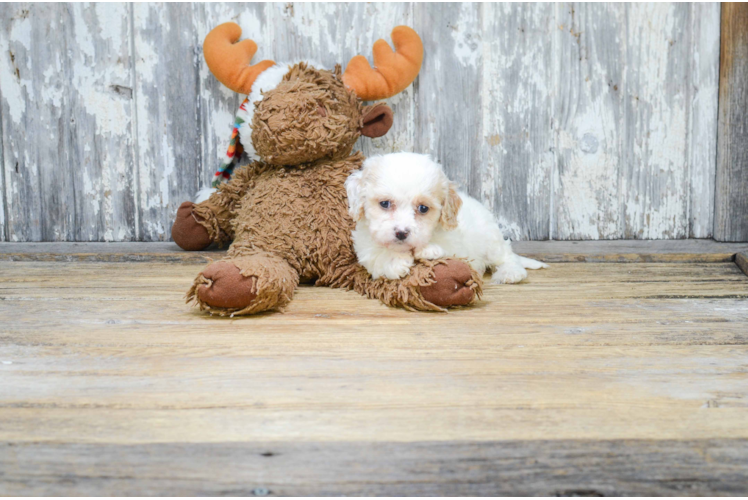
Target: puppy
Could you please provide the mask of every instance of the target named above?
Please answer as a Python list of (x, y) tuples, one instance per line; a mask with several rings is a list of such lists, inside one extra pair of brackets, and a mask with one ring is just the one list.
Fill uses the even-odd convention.
[(544, 263), (516, 255), (512, 250), (510, 242), (505, 239), (492, 213), (478, 201), (464, 193), (458, 193), (439, 165), (426, 155), (410, 153), (396, 153), (371, 157), (364, 162), (362, 169), (351, 174), (346, 182), (350, 214), (357, 224), (352, 236), (358, 261), (369, 271), (373, 278), (397, 279), (406, 276), (416, 259), (432, 260), (452, 256), (466, 259), (474, 269), (481, 273), (492, 270), (492, 283), (516, 283), (527, 277), (527, 270), (549, 267)]

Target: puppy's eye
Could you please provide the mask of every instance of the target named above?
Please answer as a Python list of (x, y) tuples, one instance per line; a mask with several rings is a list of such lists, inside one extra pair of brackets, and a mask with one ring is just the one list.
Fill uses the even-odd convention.
[(424, 214), (428, 212), (429, 211), (429, 207), (424, 205), (419, 205), (418, 208), (418, 212), (422, 214)]
[(385, 209), (389, 209), (391, 205), (391, 202), (389, 201), (381, 201), (380, 204), (381, 207)]

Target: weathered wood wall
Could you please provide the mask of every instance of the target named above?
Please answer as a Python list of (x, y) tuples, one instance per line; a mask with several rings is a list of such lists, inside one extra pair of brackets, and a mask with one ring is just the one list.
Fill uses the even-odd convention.
[(716, 181), (717, 192), (721, 195), (716, 198), (715, 215), (715, 237), (728, 241), (748, 241), (748, 116), (746, 112), (748, 108), (748, 3), (723, 3), (722, 12), (718, 146)]
[(201, 42), (212, 26), (234, 19), (261, 46), (257, 57), (283, 61), (313, 58), (325, 65), (344, 64), (357, 52), (370, 56), (372, 43), (398, 24), (410, 24), (422, 35), (426, 51), (424, 67), (413, 86), (389, 101), (396, 113), (395, 127), (384, 139), (360, 141), (364, 153), (404, 150), (431, 152), (443, 162), (453, 179), (493, 208), (511, 238), (522, 239), (705, 238), (714, 235), (715, 192), (720, 34), (720, 6), (714, 4), (305, 4), (0, 4), (0, 121), (2, 128), (0, 238), (12, 241), (81, 240), (167, 240), (176, 207), (208, 182), (225, 147), (239, 96), (221, 86), (208, 71), (201, 55)]

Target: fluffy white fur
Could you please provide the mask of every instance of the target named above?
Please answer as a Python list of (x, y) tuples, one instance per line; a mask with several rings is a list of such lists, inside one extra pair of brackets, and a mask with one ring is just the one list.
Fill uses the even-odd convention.
[[(252, 124), (254, 112), (254, 103), (262, 99), (262, 93), (276, 88), (283, 78), (289, 71), (293, 63), (277, 63), (261, 73), (252, 84), (251, 92), (248, 96), (249, 100), (249, 105), (243, 109), (239, 109), (236, 116), (241, 117), (243, 121), (239, 128), (239, 138), (246, 154), (253, 160), (256, 155), (251, 138), (252, 130)], [(199, 190), (195, 196), (195, 203), (200, 203), (208, 199), (217, 189), (207, 187)], [(318, 69), (325, 69), (314, 61), (307, 61), (307, 64)], [(219, 163), (225, 160), (225, 149), (219, 151)]]
[(492, 271), (492, 283), (516, 283), (527, 277), (527, 270), (549, 267), (544, 263), (516, 255), (512, 250), (510, 242), (505, 239), (492, 213), (478, 201), (462, 192), (457, 192), (442, 170), (441, 166), (426, 155), (410, 153), (396, 153), (371, 157), (364, 162), (362, 170), (353, 173), (346, 181), (350, 214), (357, 223), (353, 235), (354, 246), (359, 262), (376, 278), (396, 279), (407, 275), (416, 258), (429, 260), (453, 256), (468, 260), (473, 268), (481, 273)]

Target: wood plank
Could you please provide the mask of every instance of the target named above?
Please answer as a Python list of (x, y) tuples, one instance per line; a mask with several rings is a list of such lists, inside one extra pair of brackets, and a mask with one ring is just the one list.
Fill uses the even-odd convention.
[[(3, 104), (2, 90), (0, 87), (0, 242), (3, 242), (7, 240), (6, 231), (6, 216), (7, 208), (5, 172), (4, 151), (3, 142), (4, 138), (3, 129)], [(0, 66), (0, 71), (3, 71), (3, 66)]]
[(14, 209), (7, 214), (8, 234), (10, 241), (38, 241), (48, 239), (72, 240), (73, 214), (69, 208), (74, 192), (63, 160), (67, 144), (68, 118), (70, 111), (62, 89), (67, 87), (65, 66), (67, 62), (64, 30), (52, 27), (53, 21), (58, 24), (65, 16), (63, 5), (41, 4), (9, 4), (0, 11), (0, 49), (2, 65), (0, 72), (3, 102), (3, 141), (7, 204)]
[(714, 203), (717, 149), (717, 142), (715, 136), (718, 126), (719, 64), (720, 42), (720, 5), (716, 3), (690, 3), (689, 7), (690, 27), (690, 43), (691, 63), (689, 87), (689, 112), (688, 165), (690, 170), (689, 225), (689, 238), (709, 238), (713, 236), (714, 224)]
[(620, 199), (622, 203), (622, 237), (640, 239), (683, 238), (688, 235), (688, 195), (690, 191), (688, 171), (688, 93), (689, 71), (692, 49), (689, 45), (689, 9), (687, 4), (627, 4), (625, 29), (626, 71), (624, 80), (610, 83), (617, 86), (624, 100), (625, 130), (620, 137), (623, 143)]
[(601, 441), (551, 440), (525, 442), (338, 443), (272, 442), (201, 444), (157, 444), (121, 446), (115, 444), (7, 443), (0, 454), (0, 466), (5, 472), (0, 489), (3, 495), (44, 496), (152, 495), (205, 496), (505, 496), (674, 496), (746, 495), (746, 440), (630, 441)]
[(560, 264), (536, 274), (523, 286), (489, 287), (482, 305), (446, 314), (415, 314), (387, 308), (350, 292), (302, 287), (286, 313), (224, 320), (201, 314), (183, 304), (182, 294), (199, 266), (166, 266), (159, 264), (120, 264), (115, 269), (105, 264), (4, 263), (0, 275), (0, 312), (6, 318), (0, 350), (4, 383), (0, 390), (0, 441), (140, 444), (275, 441), (396, 442), (468, 440), (619, 439), (707, 439), (748, 437), (744, 424), (748, 398), (744, 361), (748, 344), (748, 279), (733, 265)]
[[(576, 4), (557, 8), (556, 75), (559, 93), (556, 99), (558, 166), (554, 179), (552, 236), (559, 239), (636, 238), (681, 238), (689, 235), (710, 236), (712, 192), (710, 188), (715, 168), (714, 155), (710, 153), (716, 131), (716, 58), (719, 34), (717, 6), (663, 4), (652, 6)], [(659, 17), (658, 29), (651, 30), (651, 19)], [(643, 31), (653, 39), (645, 41)], [(659, 139), (649, 142), (657, 133)]]
[(748, 129), (746, 125), (745, 110), (748, 106), (748, 26), (748, 5), (740, 3), (726, 2), (722, 4), (719, 100), (719, 127), (717, 161), (715, 207), (715, 239), (722, 241), (748, 241)]
[(735, 243), (727, 244), (708, 240), (693, 239), (689, 240), (653, 240), (565, 241), (527, 242), (523, 241), (513, 242), (512, 246), (515, 252), (548, 262), (698, 262), (727, 262), (733, 260), (736, 253), (748, 248), (748, 243)]
[(11, 240), (124, 240), (133, 239), (134, 211), (134, 189), (131, 122), (132, 112), (131, 66), (128, 9), (126, 5), (101, 5), (94, 7), (62, 4), (58, 6), (17, 5), (5, 10), (4, 33), (5, 57), (12, 53), (11, 69), (4, 65), (5, 110), (4, 136), (6, 192), (12, 212), (8, 216), (16, 222), (9, 225)]
[[(480, 100), (476, 100), (477, 93), (469, 89), (464, 102), (456, 102), (456, 112), (465, 113), (464, 108), (482, 107), (482, 129), (478, 127), (472, 137), (481, 155), (467, 159), (476, 165), (470, 173), (470, 192), (480, 197), (494, 212), (506, 236), (514, 240), (548, 239), (551, 214), (551, 177), (555, 160), (552, 121), (554, 93), (552, 87), (555, 54), (553, 33), (557, 30), (554, 15), (556, 6), (549, 4), (484, 4), (479, 15), (484, 35), (476, 50), (483, 48), (484, 61), (477, 59), (478, 68), (482, 68), (480, 79)], [(449, 133), (450, 145), (466, 139)], [(471, 28), (461, 34), (469, 41)], [(447, 118), (450, 131), (454, 121)]]
[[(727, 262), (734, 260), (736, 253), (748, 250), (748, 243), (724, 243), (711, 240), (656, 240), (652, 241), (630, 240), (611, 240), (607, 241), (513, 241), (513, 249), (518, 253), (549, 262)], [(213, 248), (200, 252), (185, 252), (172, 243), (133, 243), (0, 243), (0, 260), (25, 261), (59, 261), (124, 262), (129, 261), (198, 263), (223, 257), (226, 251)]]
[(287, 312), (240, 318), (212, 318), (184, 305), (182, 294), (202, 265), (165, 265), (161, 263), (106, 263), (0, 262), (0, 368), (4, 384), (0, 385), (0, 494), (180, 493), (185, 494), (470, 494), (737, 494), (745, 491), (748, 391), (745, 357), (748, 353), (748, 278), (733, 264), (556, 264), (516, 286), (488, 286), (482, 303), (446, 314), (412, 313), (387, 307), (346, 291), (301, 286)]
[(201, 182), (205, 182), (201, 166), (200, 74), (198, 61), (200, 54), (197, 48), (203, 42), (198, 38), (193, 7), (189, 4), (134, 4), (134, 40), (136, 80), (135, 96), (137, 125), (140, 234), (137, 239), (144, 241), (164, 241), (169, 239), (174, 215), (182, 202), (193, 198)]
[(622, 140), (626, 125), (623, 92), (619, 90), (625, 69), (621, 62), (625, 57), (625, 31), (626, 6), (622, 4), (588, 4), (556, 5), (556, 20), (554, 28), (554, 80), (558, 81), (558, 94), (552, 103), (556, 113), (549, 119), (556, 134), (555, 143), (557, 161), (554, 165), (552, 203), (552, 238), (557, 239), (613, 239), (621, 237), (621, 171), (623, 159)]
[[(133, 63), (131, 51), (130, 10), (126, 4), (98, 4), (92, 7), (80, 4), (67, 6), (65, 23), (66, 31), (70, 84), (63, 86), (68, 89), (71, 109), (69, 143), (64, 157), (69, 165), (66, 169), (73, 181), (74, 196), (70, 205), (75, 215), (72, 240), (80, 241), (126, 241), (135, 239), (135, 197), (136, 183), (132, 148), (133, 138)], [(61, 165), (55, 165), (51, 168), (59, 169)]]
[(748, 251), (744, 251), (746, 252), (741, 252), (736, 255), (736, 263), (741, 270), (748, 276)]

